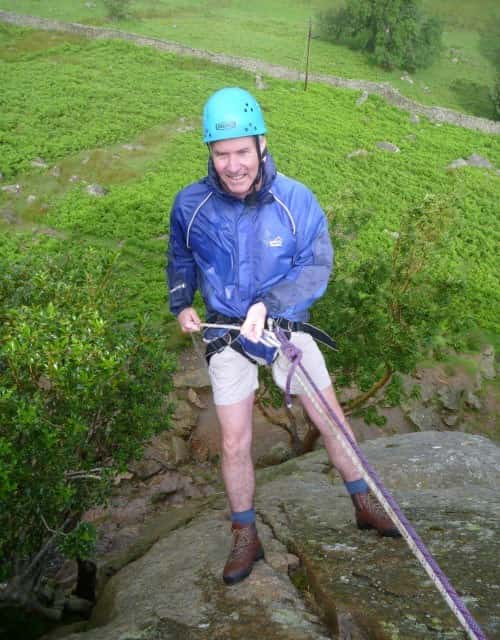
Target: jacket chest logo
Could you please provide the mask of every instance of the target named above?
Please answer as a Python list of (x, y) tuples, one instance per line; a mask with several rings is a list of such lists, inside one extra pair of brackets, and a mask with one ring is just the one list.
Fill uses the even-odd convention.
[(274, 238), (270, 240), (269, 239), (268, 246), (271, 247), (282, 247), (283, 243), (283, 242), (282, 238), (279, 235)]

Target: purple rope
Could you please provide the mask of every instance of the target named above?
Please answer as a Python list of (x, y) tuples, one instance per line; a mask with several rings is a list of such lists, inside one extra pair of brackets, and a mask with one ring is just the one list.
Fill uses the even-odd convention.
[(467, 631), (472, 631), (476, 640), (488, 640), (481, 629), (427, 548), (422, 540), (401, 510), (398, 504), (384, 486), (379, 476), (357, 444), (352, 438), (346, 427), (329, 404), (301, 363), (302, 352), (288, 340), (283, 330), (277, 327), (274, 332), (281, 345), (281, 349), (284, 354), (293, 363), (287, 378), (287, 393), (289, 399), (290, 384), (291, 378), (297, 367), (301, 370), (314, 392), (321, 401), (327, 412), (337, 425), (361, 463), (366, 473), (390, 506), (400, 521), (407, 534), (412, 540), (419, 551), (425, 559), (453, 604), (460, 613), (466, 624), (461, 623)]
[[(286, 342), (285, 343), (280, 340), (281, 344), (281, 350), (290, 362), (291, 364), (288, 371), (285, 390), (285, 398), (286, 404), (289, 409), (292, 407), (291, 394), (291, 381), (298, 365), (301, 365), (302, 351), (297, 346), (293, 344), (287, 339), (285, 334), (283, 333)], [(280, 328), (279, 331), (283, 331)]]

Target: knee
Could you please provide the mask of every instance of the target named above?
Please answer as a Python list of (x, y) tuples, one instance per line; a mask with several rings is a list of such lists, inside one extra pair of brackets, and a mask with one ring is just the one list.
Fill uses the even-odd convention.
[(222, 451), (222, 455), (227, 459), (237, 459), (248, 455), (251, 449), (251, 431), (245, 432), (236, 434), (232, 433), (222, 435), (222, 441), (221, 445)]

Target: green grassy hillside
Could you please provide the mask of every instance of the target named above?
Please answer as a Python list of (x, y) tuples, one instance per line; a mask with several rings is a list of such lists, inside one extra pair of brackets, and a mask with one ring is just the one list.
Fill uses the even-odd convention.
[[(0, 0), (0, 9), (69, 21), (108, 26), (161, 38), (216, 52), (260, 59), (304, 71), (306, 43), (309, 19), (313, 17), (317, 33), (317, 15), (320, 10), (341, 5), (340, 0), (290, 1), (281, 0), (246, 2), (180, 1), (158, 2), (150, 0), (138, 0), (131, 5), (129, 19), (119, 23), (112, 23), (106, 17), (104, 6), (99, 0), (88, 2), (81, 0), (69, 3), (61, 0), (41, 3), (35, 0)], [(440, 59), (431, 67), (412, 75), (412, 83), (403, 79), (400, 71), (386, 72), (375, 66), (361, 53), (315, 39), (311, 51), (311, 71), (345, 77), (389, 82), (407, 96), (425, 104), (445, 106), (483, 117), (494, 117), (489, 92), (499, 68), (500, 7), (495, 0), (482, 0), (476, 3), (425, 0), (424, 7), (430, 13), (438, 15), (444, 22), (444, 48)]]
[[(200, 112), (206, 97), (217, 88), (230, 83), (253, 89), (253, 78), (246, 73), (119, 42), (88, 41), (3, 27), (1, 31), (0, 71), (4, 80), (1, 101), (2, 174), (23, 187), (20, 194), (1, 193), (0, 207), (13, 209), (25, 224), (42, 224), (65, 235), (64, 246), (69, 251), (72, 242), (104, 243), (121, 250), (120, 276), (123, 280), (125, 300), (122, 315), (140, 310), (164, 316), (163, 254), (170, 206), (177, 190), (205, 173), (206, 151), (199, 138)], [(267, 90), (258, 92), (270, 131), (269, 145), (281, 170), (309, 184), (330, 216), (333, 226), (356, 229), (356, 245), (366, 253), (376, 243), (387, 242), (388, 232), (396, 230), (401, 213), (430, 193), (451, 197), (460, 211), (460, 232), (453, 247), (453, 268), (459, 271), (466, 287), (460, 301), (464, 315), (490, 330), (498, 320), (497, 308), (491, 304), (499, 290), (495, 244), (498, 227), (499, 178), (495, 171), (469, 167), (450, 173), (445, 167), (455, 159), (478, 153), (500, 167), (500, 145), (497, 137), (427, 122), (412, 125), (408, 115), (389, 106), (375, 96), (356, 108), (357, 93), (314, 85), (305, 93), (299, 83), (269, 80)], [(99, 200), (88, 195), (81, 180), (103, 183), (110, 193)], [(38, 156), (60, 168), (58, 178), (48, 169), (32, 168), (31, 161)], [(348, 253), (339, 247), (337, 259), (338, 270), (349, 270)], [(400, 153), (387, 153), (376, 147), (379, 141), (389, 141), (400, 147)], [(348, 153), (363, 147), (369, 155), (347, 159)], [(140, 141), (136, 151), (126, 151), (121, 144)], [(26, 201), (29, 194), (36, 196), (33, 202)]]

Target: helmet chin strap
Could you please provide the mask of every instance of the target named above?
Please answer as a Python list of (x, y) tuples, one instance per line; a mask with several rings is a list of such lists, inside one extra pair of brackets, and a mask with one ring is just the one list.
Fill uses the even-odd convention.
[(261, 181), (263, 172), (263, 166), (267, 152), (267, 144), (262, 152), (260, 145), (259, 134), (253, 137), (255, 140), (258, 159), (258, 170), (255, 178), (252, 183), (250, 193), (246, 196), (245, 200), (251, 204), (255, 199), (257, 191), (257, 184)]

